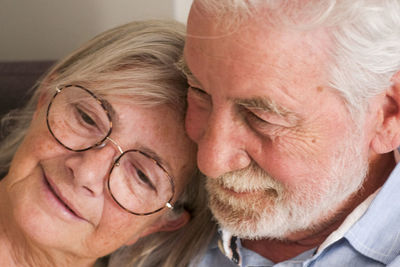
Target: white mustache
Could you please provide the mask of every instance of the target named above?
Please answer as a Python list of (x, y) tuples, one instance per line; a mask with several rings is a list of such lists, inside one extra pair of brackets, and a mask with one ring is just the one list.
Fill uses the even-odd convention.
[(281, 195), (285, 189), (284, 185), (275, 179), (265, 171), (259, 167), (256, 163), (252, 162), (249, 166), (244, 169), (237, 171), (227, 173), (215, 179), (209, 178), (207, 179), (207, 183), (212, 184), (218, 184), (218, 185), (236, 192), (239, 193), (245, 193), (257, 191), (276, 191), (277, 195)]

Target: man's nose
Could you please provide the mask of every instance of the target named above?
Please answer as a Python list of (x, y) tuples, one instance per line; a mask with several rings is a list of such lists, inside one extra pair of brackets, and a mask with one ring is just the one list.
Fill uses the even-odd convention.
[(198, 149), (197, 160), (199, 169), (207, 176), (211, 178), (216, 178), (226, 173), (239, 170), (245, 168), (250, 164), (251, 160), (246, 151), (246, 140), (245, 131), (239, 120), (234, 118), (228, 111), (212, 112), (202, 132), (202, 135), (197, 139)]
[(84, 152), (80, 152), (66, 161), (66, 165), (72, 170), (73, 176), (73, 183), (75, 188), (82, 190), (87, 194), (95, 197), (103, 194), (105, 182), (108, 176), (114, 161), (115, 157), (119, 155), (118, 151), (112, 144), (108, 143), (100, 148), (93, 148)]

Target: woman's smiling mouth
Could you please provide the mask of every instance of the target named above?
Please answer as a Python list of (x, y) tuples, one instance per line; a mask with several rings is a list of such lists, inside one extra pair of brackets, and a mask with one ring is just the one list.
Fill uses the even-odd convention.
[(46, 194), (49, 201), (55, 208), (60, 210), (63, 215), (69, 218), (83, 220), (87, 221), (77, 210), (61, 193), (52, 180), (47, 177), (45, 173), (44, 176), (44, 180), (45, 186), (47, 190)]

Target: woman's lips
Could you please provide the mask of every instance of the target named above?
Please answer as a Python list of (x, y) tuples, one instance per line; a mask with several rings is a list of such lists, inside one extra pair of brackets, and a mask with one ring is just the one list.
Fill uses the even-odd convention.
[(44, 174), (44, 179), (47, 186), (48, 186), (49, 190), (60, 203), (61, 204), (65, 207), (65, 209), (69, 211), (69, 213), (73, 215), (73, 216), (82, 220), (86, 220), (74, 207), (60, 192), (53, 182), (45, 175)]

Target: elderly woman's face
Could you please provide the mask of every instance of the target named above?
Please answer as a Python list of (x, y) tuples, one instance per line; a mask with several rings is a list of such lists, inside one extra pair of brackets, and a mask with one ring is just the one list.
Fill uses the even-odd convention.
[[(17, 224), (33, 242), (42, 246), (64, 251), (84, 257), (97, 257), (108, 253), (124, 244), (133, 242), (143, 235), (159, 230), (166, 221), (167, 208), (148, 216), (136, 216), (121, 208), (113, 199), (107, 187), (108, 177), (115, 160), (121, 153), (118, 146), (124, 151), (134, 149), (152, 154), (171, 177), (175, 185), (174, 203), (195, 166), (195, 147), (185, 136), (183, 124), (178, 113), (167, 106), (148, 108), (125, 103), (114, 98), (108, 100), (112, 110), (112, 132), (110, 136), (114, 142), (110, 141), (104, 145), (80, 152), (71, 151), (59, 144), (49, 131), (46, 122), (46, 111), (49, 102), (43, 103), (38, 109), (25, 139), (15, 156), (8, 175), (5, 179), (10, 201), (10, 206)], [(148, 211), (146, 205), (155, 199), (153, 195), (145, 193), (135, 186), (130, 189), (137, 199), (141, 199), (141, 205), (132, 204), (132, 209), (139, 209), (139, 213)], [(128, 169), (123, 171), (137, 176), (138, 172), (129, 163), (135, 164), (137, 168), (153, 169), (157, 165), (141, 166), (145, 164), (134, 158), (128, 162)], [(155, 193), (162, 195), (168, 190), (137, 180)], [(71, 133), (86, 137), (73, 129), (71, 132), (61, 131), (55, 134), (64, 142)], [(125, 197), (119, 191), (131, 185), (115, 185), (114, 195), (121, 198), (123, 203)], [(63, 122), (67, 126), (74, 118), (69, 118)], [(83, 116), (84, 123), (88, 123), (87, 118)], [(125, 168), (122, 162), (118, 168)], [(76, 142), (74, 138), (67, 142)]]

